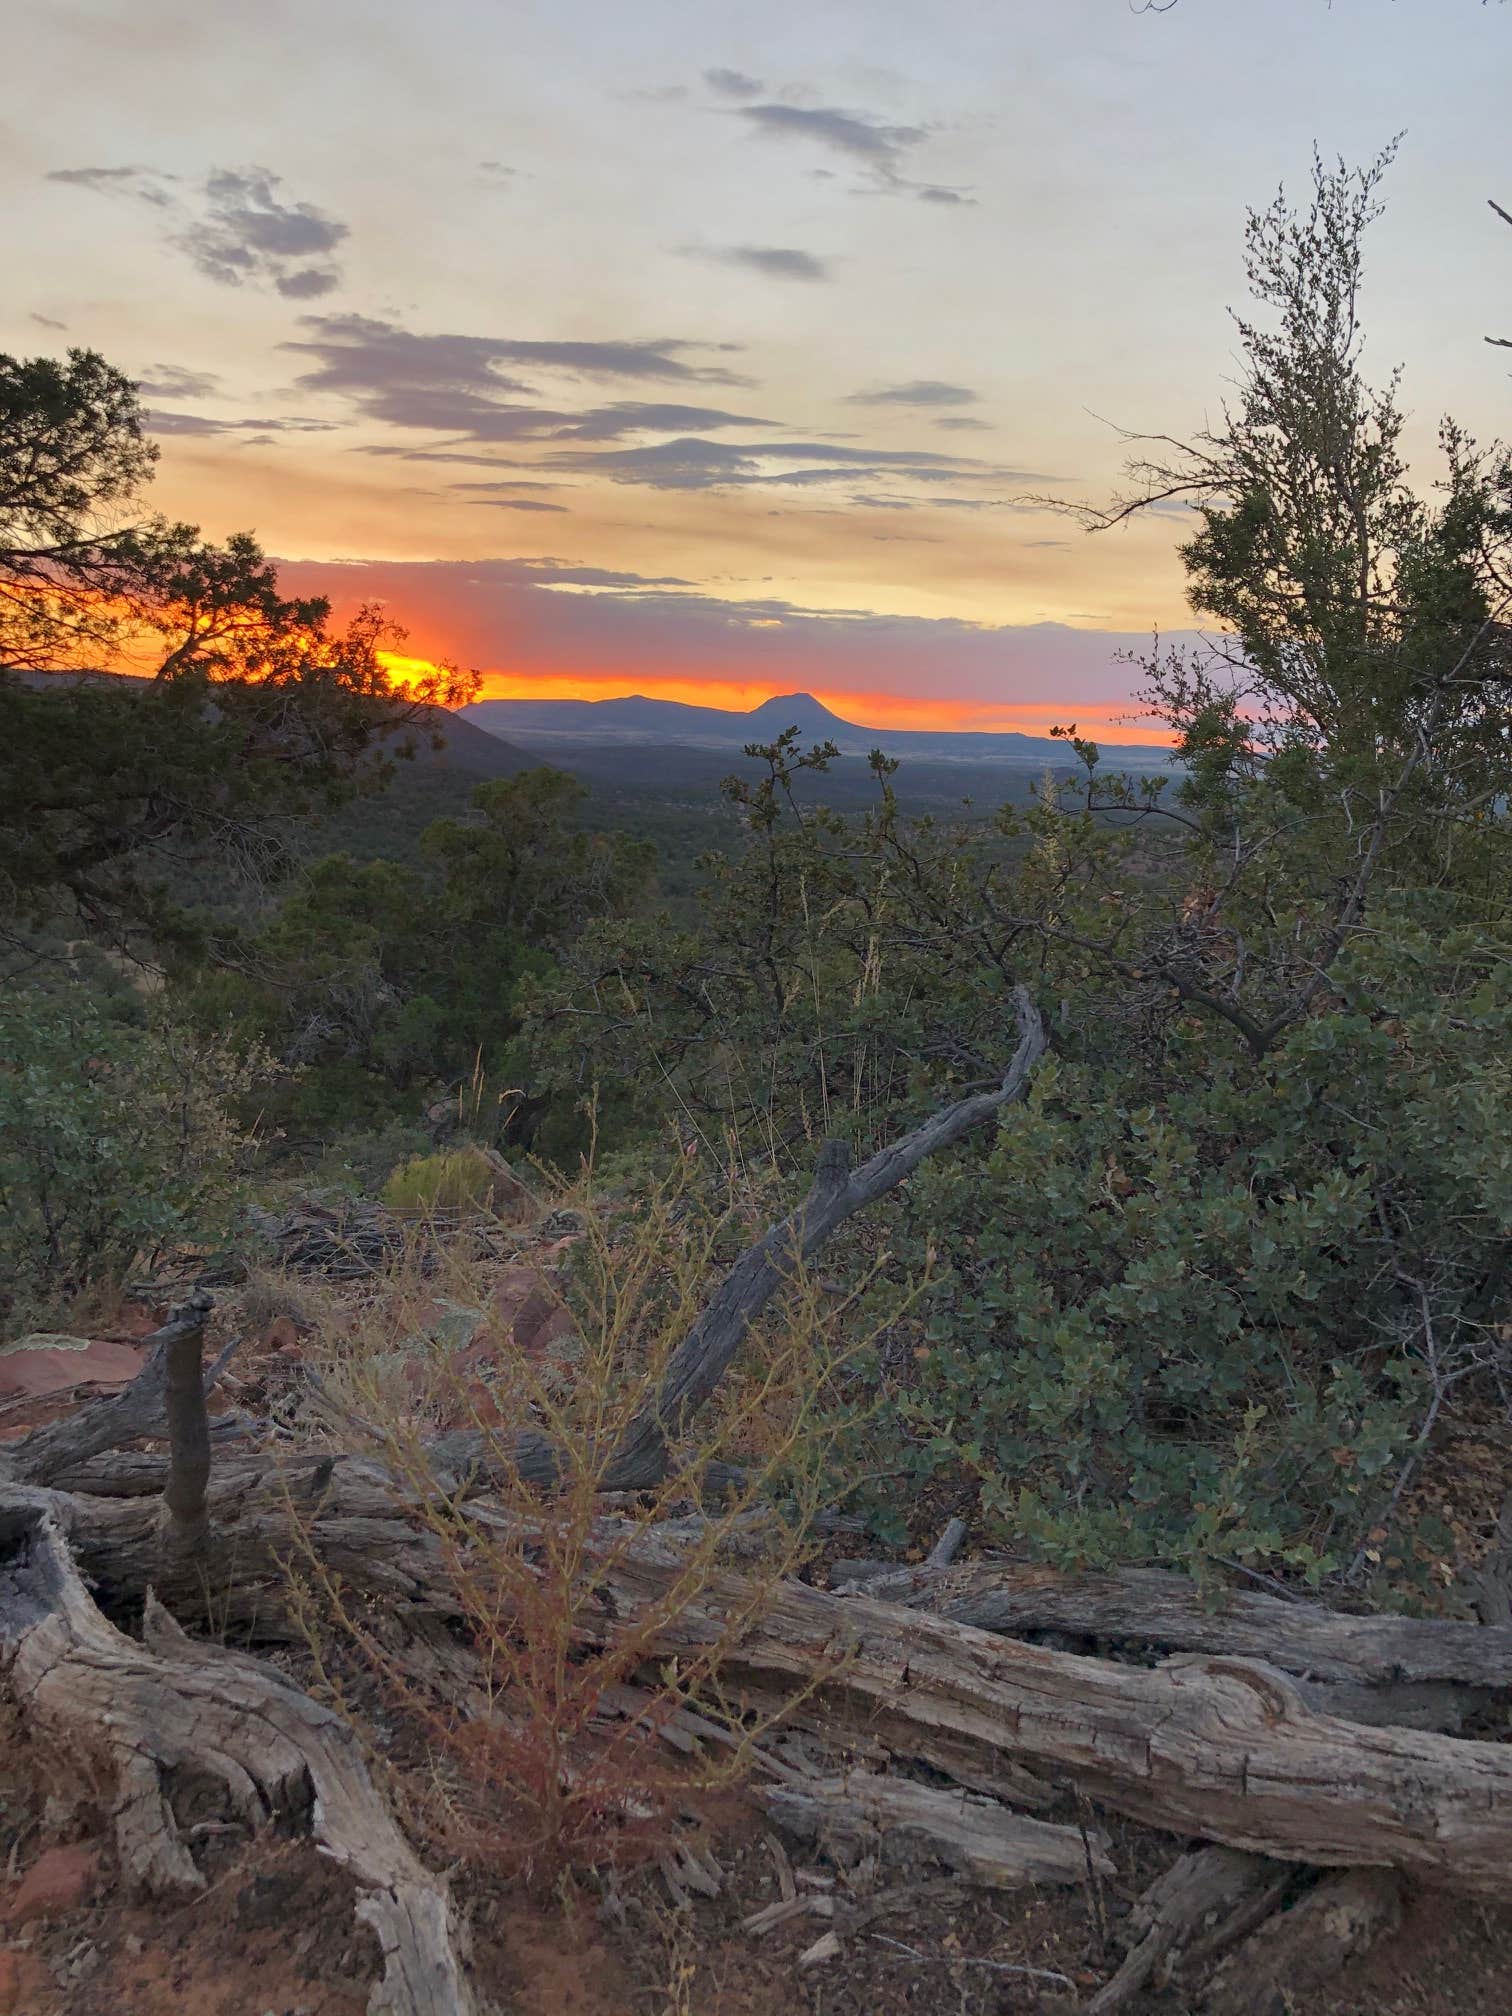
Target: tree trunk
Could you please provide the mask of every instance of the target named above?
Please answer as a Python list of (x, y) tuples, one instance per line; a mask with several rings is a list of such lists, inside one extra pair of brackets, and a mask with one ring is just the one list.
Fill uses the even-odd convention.
[[(1184, 1655), (1150, 1668), (1049, 1651), (872, 1597), (845, 1597), (786, 1580), (761, 1594), (739, 1573), (714, 1577), (660, 1634), (659, 1649), (672, 1653), (721, 1638), (728, 1613), (758, 1612), (734, 1659), (763, 1689), (822, 1676), (827, 1695), (863, 1722), (870, 1713), (903, 1743), (908, 1729), (1006, 1757), (1053, 1781), (1070, 1782), (1131, 1816), (1171, 1830), (1286, 1859), (1334, 1866), (1392, 1866), (1485, 1895), (1512, 1892), (1512, 1748), (1403, 1729), (1362, 1727), (1312, 1712), (1282, 1672), (1256, 1661)], [(211, 1574), (202, 1563), (169, 1569), (168, 1598), (179, 1610), (266, 1629), (279, 1614), (284, 1560), (295, 1542), (293, 1524), (349, 1589), (419, 1619), (456, 1617), (458, 1606), (435, 1543), (401, 1517), (383, 1472), (355, 1459), (304, 1459), (283, 1469), (229, 1463), (211, 1505), (222, 1539)], [(108, 1596), (138, 1595), (160, 1569), (150, 1502), (77, 1497), (58, 1500), (80, 1560)], [(606, 1530), (605, 1561), (595, 1573), (611, 1617), (662, 1598), (679, 1575), (677, 1543), (651, 1528), (627, 1549)]]
[(1349, 1615), (1312, 1602), (1291, 1601), (1248, 1590), (1205, 1591), (1188, 1578), (1156, 1570), (1130, 1569), (1104, 1574), (1069, 1575), (1027, 1563), (976, 1562), (959, 1568), (894, 1568), (880, 1564), (848, 1564), (871, 1571), (856, 1578), (867, 1593), (988, 1631), (1013, 1635), (1044, 1630), (1100, 1641), (1259, 1658), (1297, 1675), (1332, 1683), (1450, 1683), (1479, 1687), (1512, 1687), (1512, 1624), (1485, 1625), (1378, 1615)]

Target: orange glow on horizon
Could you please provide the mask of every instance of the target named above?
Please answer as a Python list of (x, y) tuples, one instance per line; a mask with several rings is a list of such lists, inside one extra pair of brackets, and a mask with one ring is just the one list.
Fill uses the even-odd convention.
[[(641, 696), (741, 714), (780, 694), (804, 690), (840, 717), (859, 726), (927, 732), (1017, 732), (1045, 736), (1052, 726), (1075, 726), (1080, 733), (1116, 742), (1164, 745), (1172, 740), (1170, 733), (1142, 719), (1127, 717), (1123, 708), (1094, 704), (1028, 702), (996, 704), (966, 699), (928, 699), (881, 692), (838, 691), (808, 685), (797, 675), (787, 684), (665, 678), (589, 678), (566, 674), (524, 674), (489, 669), (482, 673), (477, 699), (560, 700), (604, 700)], [(418, 681), (438, 670), (428, 659), (386, 652), (378, 654), (385, 669), (400, 686)]]

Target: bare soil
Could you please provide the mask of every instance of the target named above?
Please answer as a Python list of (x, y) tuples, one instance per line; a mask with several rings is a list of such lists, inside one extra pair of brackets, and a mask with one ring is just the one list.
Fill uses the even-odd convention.
[[(1067, 2011), (1105, 1979), (1119, 1958), (1118, 1930), (1133, 1900), (1180, 1846), (1135, 1826), (1112, 1826), (1117, 1877), (1099, 1891), (1026, 1891), (1003, 1897), (963, 1887), (905, 1902), (846, 1939), (840, 1957), (805, 1968), (799, 1958), (828, 1927), (814, 1916), (753, 1936), (740, 1921), (781, 1894), (766, 1821), (738, 1798), (727, 1803), (707, 1840), (724, 1876), (721, 1896), (679, 1907), (653, 1868), (613, 1885), (587, 1881), (546, 1901), (459, 1884), (473, 1927), (473, 1972), (484, 2003), (502, 2016), (883, 2016), (919, 2011), (964, 2016)], [(209, 1879), (205, 1894), (175, 1907), (139, 1904), (120, 1892), (104, 1820), (77, 1787), (78, 1806), (10, 1724), (0, 1728), (0, 2016), (361, 2016), (377, 1967), (377, 1950), (354, 1920), (347, 1879), (306, 1846), (230, 1834), (198, 1843)], [(1512, 2005), (1512, 1910), (1420, 1891), (1411, 1897), (1401, 1930), (1379, 1945), (1336, 1994), (1300, 2002), (1287, 2016), (1498, 2016)], [(15, 1913), (30, 1872), (62, 1841), (84, 1852), (52, 1861), (85, 1873), (21, 1919)], [(865, 1879), (801, 1857), (794, 1866), (834, 1885), (813, 1895), (872, 1896)], [(1154, 2016), (1185, 2016), (1183, 2000), (1156, 1994), (1133, 2006)]]

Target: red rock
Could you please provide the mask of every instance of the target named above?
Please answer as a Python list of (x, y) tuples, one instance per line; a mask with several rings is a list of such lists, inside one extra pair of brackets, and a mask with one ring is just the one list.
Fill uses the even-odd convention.
[(37, 1917), (56, 1917), (77, 1909), (92, 1886), (98, 1870), (98, 1854), (89, 1844), (77, 1843), (46, 1848), (26, 1872), (10, 1899), (6, 1915), (9, 1922), (18, 1924)]
[[(550, 1344), (573, 1330), (572, 1318), (558, 1296), (537, 1270), (523, 1267), (508, 1269), (493, 1291), (493, 1307), (517, 1349), (536, 1356)], [(488, 1355), (492, 1356), (495, 1348), (491, 1342)]]
[(0, 2016), (33, 2016), (50, 2005), (48, 1975), (41, 1958), (33, 1953), (0, 1948)]
[(85, 1384), (119, 1387), (133, 1379), (142, 1366), (144, 1354), (137, 1345), (110, 1340), (81, 1340), (60, 1337), (53, 1333), (38, 1333), (0, 1351), (0, 1399), (19, 1397), (36, 1398)]
[(263, 1348), (284, 1357), (297, 1357), (301, 1355), (298, 1330), (292, 1319), (286, 1316), (276, 1317), (269, 1325), (263, 1339)]

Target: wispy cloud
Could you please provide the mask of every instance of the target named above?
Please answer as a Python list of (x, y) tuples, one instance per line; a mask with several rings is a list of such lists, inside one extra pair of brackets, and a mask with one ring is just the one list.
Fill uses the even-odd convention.
[(242, 436), (250, 440), (254, 437), (265, 441), (278, 434), (304, 434), (334, 431), (336, 423), (304, 417), (253, 417), (230, 420), (172, 410), (148, 408), (145, 414), (146, 429), (150, 434), (166, 436)]
[(117, 166), (84, 166), (50, 171), (47, 180), (101, 194), (131, 197), (164, 212), (173, 221), (168, 240), (206, 277), (222, 285), (268, 285), (288, 299), (311, 299), (332, 291), (341, 280), (334, 254), (349, 234), (347, 225), (311, 203), (285, 201), (280, 177), (266, 168), (214, 169), (197, 185), (140, 164)]
[(889, 122), (862, 111), (834, 106), (809, 106), (773, 100), (736, 107), (734, 114), (764, 138), (809, 143), (848, 159), (866, 177), (860, 188), (871, 194), (907, 194), (935, 204), (966, 204), (975, 201), (967, 192), (930, 181), (918, 181), (908, 172), (914, 152), (929, 139), (928, 127)]
[[(299, 382), (307, 390), (346, 394), (365, 402), (461, 393), (491, 402), (506, 394), (531, 394), (534, 387), (507, 372), (506, 367), (524, 367), (581, 378), (741, 384), (747, 382), (724, 366), (695, 359), (737, 346), (701, 344), (682, 339), (553, 341), (443, 333), (416, 333), (392, 321), (345, 314), (302, 317), (307, 336), (282, 347), (312, 361)], [(401, 418), (397, 424), (435, 425), (430, 419)]]
[(703, 75), (704, 81), (713, 90), (723, 95), (736, 98), (752, 98), (760, 95), (765, 88), (763, 81), (731, 68), (717, 66), (704, 70)]
[(147, 399), (194, 399), (212, 396), (221, 382), (215, 374), (164, 364), (150, 366), (136, 381), (138, 391)]
[(846, 403), (869, 406), (900, 406), (910, 408), (951, 407), (978, 403), (980, 395), (971, 388), (951, 382), (929, 379), (918, 379), (849, 394)]
[(558, 450), (534, 466), (604, 476), (613, 482), (666, 490), (712, 490), (754, 487), (809, 488), (901, 478), (924, 484), (990, 482), (996, 484), (1036, 480), (1026, 471), (1005, 469), (974, 459), (921, 450), (890, 450), (825, 442), (794, 441), (722, 443), (695, 436), (625, 448), (590, 451)]
[(48, 171), (45, 179), (51, 182), (86, 189), (95, 193), (133, 197), (156, 208), (168, 208), (174, 200), (172, 186), (175, 178), (141, 165), (79, 166)]
[(691, 246), (683, 248), (683, 256), (744, 268), (765, 277), (804, 282), (826, 281), (832, 278), (832, 261), (798, 248), (751, 245), (728, 246)]
[(876, 120), (866, 114), (833, 107), (805, 107), (776, 102), (765, 102), (742, 107), (737, 115), (766, 137), (806, 140), (888, 172), (900, 170), (908, 150), (927, 138), (924, 127), (892, 124)]
[(479, 498), (470, 500), (477, 507), (527, 512), (565, 514), (568, 507), (547, 501), (523, 498)]
[(537, 400), (534, 385), (509, 368), (521, 366), (556, 377), (730, 384), (744, 382), (723, 365), (702, 361), (708, 352), (729, 349), (681, 340), (555, 340), (414, 333), (396, 323), (349, 315), (303, 317), (307, 336), (282, 347), (312, 363), (296, 382), (303, 391), (344, 397), (363, 417), (390, 426), (450, 435), (452, 446), (526, 443), (552, 439), (608, 442), (646, 433), (768, 428), (776, 424), (760, 415), (677, 401), (620, 400), (580, 408)]

